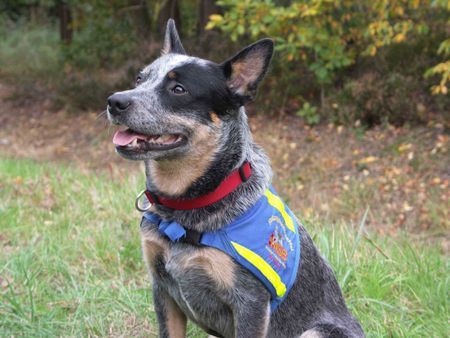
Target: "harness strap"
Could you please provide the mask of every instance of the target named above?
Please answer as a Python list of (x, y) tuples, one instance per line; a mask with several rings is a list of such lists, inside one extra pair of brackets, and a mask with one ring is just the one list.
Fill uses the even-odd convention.
[(149, 212), (145, 212), (143, 216), (144, 218), (153, 224), (157, 225), (160, 233), (166, 236), (173, 242), (178, 242), (185, 243), (198, 246), (202, 245), (201, 240), (203, 234), (195, 230), (187, 229), (175, 222), (168, 222), (164, 221), (157, 215), (153, 213)]
[(200, 246), (202, 245), (201, 240), (203, 234), (199, 232), (194, 230), (186, 229), (186, 235), (183, 239), (183, 242), (186, 243), (198, 246)]

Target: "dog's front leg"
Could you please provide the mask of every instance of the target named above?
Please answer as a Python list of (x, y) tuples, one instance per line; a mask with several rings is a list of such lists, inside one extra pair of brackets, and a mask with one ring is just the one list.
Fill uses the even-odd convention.
[(186, 334), (186, 328), (187, 318), (170, 295), (162, 288), (160, 286), (156, 280), (154, 280), (153, 287), (153, 291), (154, 305), (159, 325), (159, 338), (184, 338)]
[(236, 307), (234, 312), (235, 332), (235, 338), (246, 338), (250, 337), (261, 338), (265, 338), (267, 335), (270, 319), (270, 304), (259, 299), (258, 301), (242, 303)]

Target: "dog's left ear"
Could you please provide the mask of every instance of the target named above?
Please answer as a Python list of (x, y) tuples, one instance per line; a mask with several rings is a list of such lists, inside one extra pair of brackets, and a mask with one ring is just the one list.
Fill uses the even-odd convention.
[(175, 22), (173, 19), (169, 19), (167, 23), (167, 24), (164, 41), (162, 50), (162, 54), (174, 53), (181, 54), (186, 54), (186, 53), (183, 46), (182, 45), (179, 35), (176, 28)]
[(269, 39), (262, 39), (253, 44), (250, 45), (239, 52), (234, 56), (221, 64), (226, 78), (228, 86), (232, 92), (242, 98), (241, 103), (243, 104), (254, 99), (259, 82), (262, 80), (267, 71), (273, 52), (273, 40)]

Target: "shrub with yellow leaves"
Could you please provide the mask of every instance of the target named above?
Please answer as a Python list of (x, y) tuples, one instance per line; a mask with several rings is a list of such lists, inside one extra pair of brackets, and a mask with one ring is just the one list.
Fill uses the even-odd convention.
[[(280, 5), (280, 1), (270, 0), (221, 0), (217, 2), (224, 10), (223, 15), (215, 14), (211, 16), (207, 29), (218, 28), (227, 33), (233, 41), (246, 36), (257, 38), (264, 36), (275, 37), (277, 50), (283, 55), (284, 62), (295, 62), (300, 61), (305, 64), (322, 86), (331, 83), (339, 71), (355, 63), (358, 58), (375, 56), (380, 49), (388, 45), (407, 42), (417, 35), (429, 35), (448, 30), (450, 2), (446, 0), (401, 0), (397, 1), (381, 0), (305, 0), (283, 1), (289, 5)], [(447, 94), (447, 82), (450, 76), (450, 61), (444, 61), (426, 71), (426, 76), (441, 75), (443, 80), (431, 89), (433, 94)], [(450, 40), (445, 40), (439, 49), (439, 54), (447, 58), (450, 47)]]

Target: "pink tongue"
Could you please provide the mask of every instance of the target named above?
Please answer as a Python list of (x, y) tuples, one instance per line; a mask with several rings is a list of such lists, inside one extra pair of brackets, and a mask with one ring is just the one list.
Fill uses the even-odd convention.
[(118, 146), (125, 146), (131, 143), (136, 139), (147, 140), (147, 136), (140, 134), (138, 134), (128, 129), (124, 131), (117, 130), (113, 138), (113, 143)]

